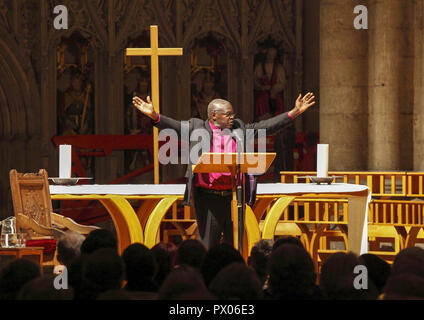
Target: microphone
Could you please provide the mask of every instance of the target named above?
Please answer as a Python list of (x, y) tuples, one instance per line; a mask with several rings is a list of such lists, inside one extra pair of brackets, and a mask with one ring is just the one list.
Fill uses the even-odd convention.
[(243, 142), (244, 138), (244, 134), (242, 129), (238, 128), (233, 130), (232, 135), (235, 139), (237, 144), (237, 151), (240, 152), (244, 152), (244, 144)]
[(243, 144), (244, 138), (244, 134), (242, 129), (238, 128), (233, 130), (226, 129), (222, 131), (221, 135), (225, 135), (230, 136), (236, 140), (237, 148), (237, 152), (244, 152), (244, 142)]

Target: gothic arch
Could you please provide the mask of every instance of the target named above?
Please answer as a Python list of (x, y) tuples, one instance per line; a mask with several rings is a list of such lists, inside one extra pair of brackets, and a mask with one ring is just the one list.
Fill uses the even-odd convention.
[[(147, 25), (141, 28), (132, 28), (133, 25), (127, 25), (128, 31), (127, 33), (122, 32), (125, 36), (121, 35), (118, 39), (117, 46), (117, 52), (123, 52), (126, 50), (128, 43), (131, 39), (135, 39), (143, 35), (143, 33), (147, 31), (150, 38), (150, 27), (151, 26)], [(161, 24), (158, 24), (159, 44), (160, 47), (174, 47), (175, 45), (173, 41), (169, 40), (169, 37), (164, 36), (161, 26)], [(150, 42), (148, 46), (150, 47)]]
[(40, 96), (33, 69), (28, 57), (21, 53), (23, 50), (19, 46), (13, 36), (6, 31), (0, 26), (0, 60), (0, 145), (2, 149), (0, 156), (0, 203), (2, 203), (0, 210), (0, 219), (7, 217), (13, 212), (10, 193), (10, 188), (8, 180), (8, 171), (12, 168), (16, 168), (20, 170), (26, 170), (37, 167), (38, 160), (31, 157), (31, 151), (37, 149), (41, 132), (41, 123), (42, 115), (40, 111)]
[[(21, 54), (22, 50), (12, 38), (5, 32), (4, 35), (0, 40), (0, 74), (3, 74), (0, 78), (0, 115), (2, 119), (2, 123), (1, 136), (8, 139), (21, 138), (29, 138), (35, 135), (38, 135), (40, 116), (39, 93), (33, 70), (28, 58)], [(0, 30), (1, 34), (4, 30)]]
[(296, 52), (296, 48), (289, 45), (284, 36), (282, 32), (278, 31), (274, 31), (276, 32), (265, 34), (267, 33), (262, 33), (252, 40), (250, 44), (249, 45), (249, 53), (251, 54), (255, 54), (258, 50), (258, 43), (264, 42), (268, 37), (270, 37), (278, 43), (281, 43), (284, 50), (288, 53), (294, 53)]
[[(294, 25), (296, 20), (295, 13), (289, 10), (293, 10), (293, 6), (295, 5), (295, 1), (291, 0), (286, 0), (282, 1), (278, 1), (262, 2), (259, 8), (253, 23), (254, 27), (249, 36), (249, 53), (255, 54), (257, 50), (257, 44), (265, 39), (270, 35), (279, 42), (283, 43), (284, 51), (296, 53), (296, 37)], [(267, 32), (263, 29), (264, 21), (271, 19), (267, 14), (271, 13), (275, 26), (271, 32)]]
[(296, 5), (295, 1), (291, 0), (279, 1), (281, 0), (272, 0), (270, 4), (276, 20), (280, 26), (279, 31), (281, 35), (286, 47), (291, 49), (294, 52), (296, 49), (296, 35), (295, 35), (296, 15), (295, 9)]
[[(132, 40), (138, 38), (138, 37), (143, 35), (143, 33), (147, 31), (149, 39), (150, 39), (150, 30), (149, 26), (147, 26), (143, 29), (136, 30), (127, 33), (125, 39), (121, 41), (118, 45), (118, 52), (123, 52), (126, 50), (127, 46), (131, 39)], [(161, 32), (161, 28), (159, 24), (158, 28), (159, 38), (159, 47), (171, 47), (176, 46), (169, 41), (168, 42), (168, 38), (162, 36)], [(150, 43), (149, 42), (148, 47), (150, 47)]]
[(186, 43), (184, 46), (184, 52), (190, 52), (194, 45), (196, 40), (201, 39), (209, 35), (211, 35), (224, 40), (223, 43), (226, 50), (227, 51), (234, 57), (239, 56), (240, 54), (240, 49), (235, 42), (230, 39), (227, 35), (217, 31), (202, 31), (200, 32), (192, 34), (189, 39), (187, 39)]
[(78, 33), (85, 39), (91, 42), (94, 53), (107, 50), (106, 44), (99, 40), (95, 35), (80, 27), (75, 27), (70, 29), (66, 32), (57, 32), (51, 33), (54, 35), (50, 39), (48, 44), (48, 48), (49, 52), (53, 49), (54, 53), (56, 49), (62, 40), (62, 39), (71, 37), (74, 33)]
[(186, 23), (185, 27), (183, 44), (184, 48), (190, 49), (193, 45), (194, 40), (200, 38), (209, 32), (219, 35), (225, 39), (226, 48), (233, 54), (239, 56), (241, 53), (240, 35), (238, 31), (240, 27), (238, 22), (234, 22), (239, 18), (236, 16), (232, 16), (228, 11), (227, 13), (225, 4), (233, 5), (232, 3), (228, 2), (206, 0), (197, 2), (192, 15), (192, 19)]
[[(62, 38), (71, 36), (74, 32), (78, 32), (86, 39), (91, 40), (93, 47), (97, 50), (107, 50), (108, 47), (107, 42), (108, 40), (106, 30), (105, 32), (106, 25), (101, 16), (101, 8), (95, 6), (89, 1), (84, 1), (80, 3), (80, 7), (75, 7), (75, 4), (68, 0), (63, 0), (64, 4), (69, 8), (69, 15), (75, 19), (70, 24), (68, 30), (62, 30), (58, 31), (54, 29), (50, 30), (49, 38), (47, 46), (48, 50), (54, 49), (60, 42)], [(80, 20), (79, 18), (86, 15), (87, 21)], [(53, 4), (50, 4), (49, 12), (53, 11)], [(49, 23), (52, 25), (52, 21)]]
[[(127, 11), (127, 15), (122, 23), (122, 27), (117, 34), (116, 43), (116, 48), (117, 52), (121, 52), (125, 50), (129, 39), (133, 39), (139, 37), (144, 32), (149, 29), (149, 25), (158, 25), (159, 39), (159, 45), (165, 47), (174, 47), (176, 39), (172, 29), (170, 26), (170, 21), (166, 19), (165, 9), (160, 1), (154, 1), (149, 4), (141, 1), (135, 1), (128, 5)], [(152, 19), (152, 14), (156, 18)]]

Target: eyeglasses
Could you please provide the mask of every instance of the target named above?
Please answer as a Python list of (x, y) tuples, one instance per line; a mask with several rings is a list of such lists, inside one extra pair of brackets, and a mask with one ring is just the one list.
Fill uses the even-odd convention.
[(224, 116), (229, 117), (235, 117), (236, 115), (236, 113), (232, 112), (225, 112), (225, 113), (221, 110), (214, 110), (214, 112), (218, 112), (223, 114)]

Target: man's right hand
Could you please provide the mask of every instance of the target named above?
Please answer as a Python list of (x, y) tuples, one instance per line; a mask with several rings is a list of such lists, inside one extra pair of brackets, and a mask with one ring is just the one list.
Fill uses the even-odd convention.
[(153, 121), (157, 121), (159, 116), (158, 115), (155, 111), (152, 103), (149, 96), (146, 98), (147, 102), (143, 101), (140, 97), (134, 96), (132, 102), (133, 100), (133, 105), (141, 112), (145, 115), (152, 119)]

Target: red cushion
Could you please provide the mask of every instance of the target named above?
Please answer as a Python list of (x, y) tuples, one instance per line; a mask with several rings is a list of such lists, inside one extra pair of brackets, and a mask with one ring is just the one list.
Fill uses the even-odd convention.
[(53, 239), (33, 239), (31, 240), (27, 240), (26, 242), (26, 246), (29, 247), (42, 247), (44, 248), (43, 252), (46, 254), (54, 252), (56, 248), (56, 241)]

